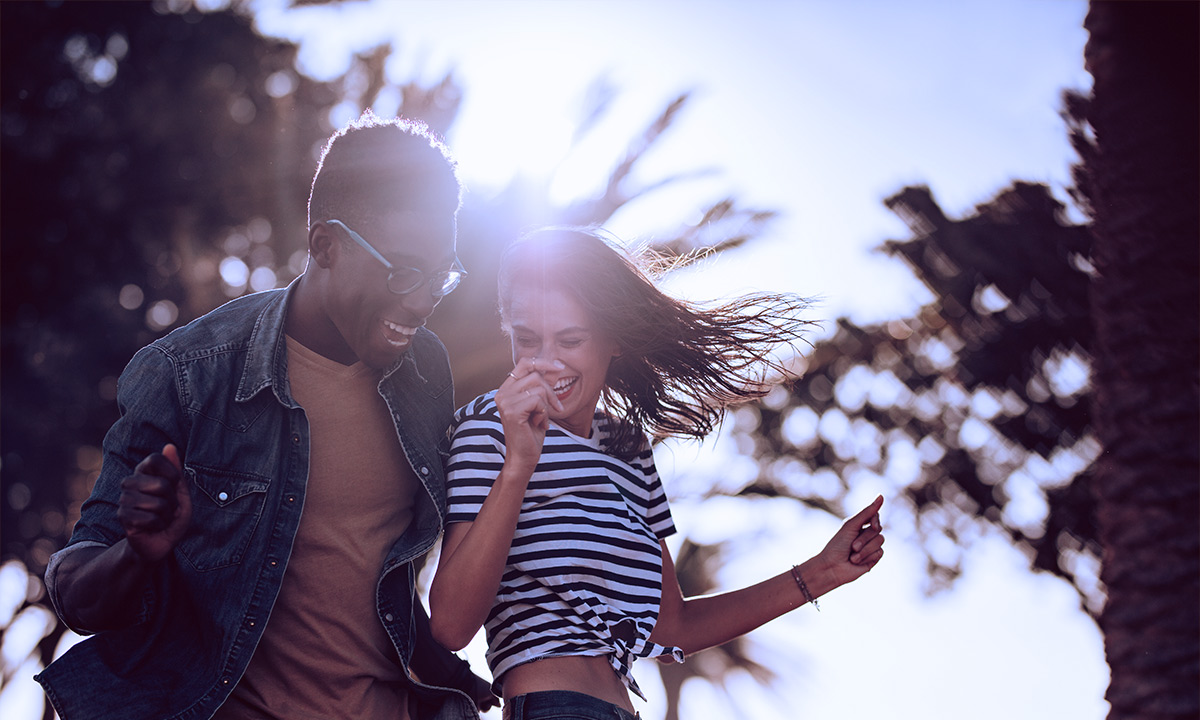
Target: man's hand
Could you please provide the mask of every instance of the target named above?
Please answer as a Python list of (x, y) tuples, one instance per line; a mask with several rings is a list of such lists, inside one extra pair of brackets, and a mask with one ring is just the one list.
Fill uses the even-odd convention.
[(161, 453), (152, 453), (137, 465), (133, 474), (122, 480), (117, 515), (124, 529), (130, 547), (141, 559), (154, 564), (169, 555), (186, 533), (192, 513), (190, 490), (177, 449), (173, 444), (167, 444)]

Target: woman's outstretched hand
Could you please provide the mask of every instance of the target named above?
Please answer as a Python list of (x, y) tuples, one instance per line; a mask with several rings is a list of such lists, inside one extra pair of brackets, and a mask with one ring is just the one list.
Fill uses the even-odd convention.
[(871, 570), (883, 556), (883, 544), (885, 539), (882, 533), (879, 511), (883, 504), (883, 497), (879, 496), (867, 507), (845, 522), (814, 560), (828, 572), (836, 587), (854, 581)]

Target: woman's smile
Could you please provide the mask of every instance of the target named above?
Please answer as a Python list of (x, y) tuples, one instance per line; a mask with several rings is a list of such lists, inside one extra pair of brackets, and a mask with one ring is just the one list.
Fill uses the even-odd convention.
[(543, 374), (563, 409), (548, 408), (548, 416), (566, 430), (582, 437), (589, 437), (595, 410), (604, 389), (609, 367), (614, 357), (620, 353), (617, 343), (594, 327), (592, 318), (572, 294), (554, 287), (528, 286), (514, 290), (511, 302), (509, 333), (511, 337), (514, 364), (525, 358), (535, 358), (540, 369), (555, 361), (561, 363), (563, 370)]
[(579, 379), (577, 375), (576, 377), (561, 378), (554, 384), (553, 388), (556, 395), (560, 401), (567, 399), (571, 394), (572, 390)]

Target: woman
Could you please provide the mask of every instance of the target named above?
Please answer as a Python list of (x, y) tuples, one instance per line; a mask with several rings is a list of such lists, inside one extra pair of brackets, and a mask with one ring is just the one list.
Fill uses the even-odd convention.
[(636, 718), (628, 690), (643, 697), (629, 671), (637, 656), (682, 661), (684, 655), (726, 642), (867, 573), (883, 556), (878, 499), (845, 524), (817, 556), (757, 585), (719, 595), (684, 599), (664, 539), (675, 531), (646, 435), (702, 437), (712, 429), (725, 405), (764, 394), (763, 372), (781, 367), (765, 358), (773, 347), (798, 341), (806, 323), (796, 317), (804, 304), (789, 296), (751, 295), (717, 308), (701, 308), (667, 297), (628, 257), (590, 230), (549, 228), (511, 245), (501, 260), (499, 303), (503, 327), (511, 340), (515, 367), (497, 390), (476, 399), (457, 412), (448, 468), (448, 523), (430, 597), (433, 636), (450, 649), (461, 649), (486, 623), (489, 663), (505, 704), (505, 718)]

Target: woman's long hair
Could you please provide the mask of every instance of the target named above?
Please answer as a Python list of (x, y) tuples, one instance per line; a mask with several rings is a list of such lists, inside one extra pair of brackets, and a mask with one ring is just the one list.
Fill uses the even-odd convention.
[(784, 294), (760, 293), (744, 295), (722, 304), (704, 306), (672, 298), (658, 289), (641, 263), (592, 228), (552, 228), (537, 230), (514, 242), (502, 256), (499, 273), (499, 308), (505, 332), (511, 331), (509, 311), (514, 287), (554, 287), (576, 298), (600, 331), (617, 342), (621, 351), (609, 367), (602, 396), (605, 408), (615, 421), (609, 429), (609, 452), (627, 459), (643, 450), (643, 435), (703, 438), (718, 424), (726, 405), (759, 397), (769, 391), (768, 372), (788, 373), (781, 360), (771, 357), (771, 351), (803, 341), (803, 331), (813, 323), (798, 316), (809, 305), (800, 297)]

